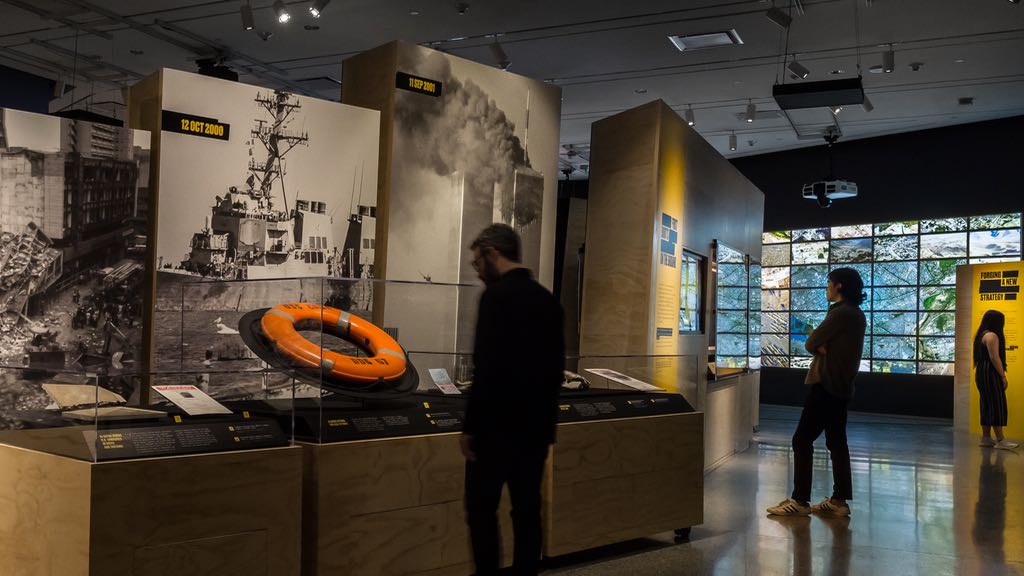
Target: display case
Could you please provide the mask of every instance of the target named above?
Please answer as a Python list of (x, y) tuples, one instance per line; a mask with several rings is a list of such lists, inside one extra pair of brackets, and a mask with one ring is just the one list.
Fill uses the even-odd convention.
[(694, 410), (688, 398), (696, 401), (702, 368), (697, 356), (589, 356), (568, 359), (568, 368), (584, 380), (569, 376), (561, 396), (557, 441), (552, 447), (549, 476), (547, 480), (544, 555), (556, 556), (668, 531), (683, 535), (703, 520), (704, 414)]
[[(46, 341), (47, 351), (25, 352), (23, 361), (10, 354), (1, 367), (3, 429), (0, 433), (0, 509), (7, 511), (0, 532), (0, 573), (37, 576), (140, 575), (165, 574), (167, 566), (190, 566), (196, 575), (229, 574), (298, 575), (303, 452), (292, 444), (292, 384), (285, 385), (272, 403), (253, 398), (235, 400), (211, 397), (205, 383), (228, 373), (174, 368), (144, 370), (140, 354), (118, 344), (115, 335), (124, 331), (103, 311), (110, 340), (84, 342), (88, 351), (66, 350), (61, 337), (82, 333), (73, 329)], [(272, 376), (265, 370), (252, 376)]]
[[(476, 310), (483, 286), (336, 278), (296, 278), (265, 280), (204, 281), (182, 280), (172, 296), (158, 302), (155, 364), (159, 368), (151, 386), (151, 397), (157, 398), (164, 382), (193, 376), (198, 387), (221, 405), (276, 419), (301, 442), (326, 443), (460, 431), (464, 408), (464, 392), (472, 386), (472, 349)], [(695, 356), (590, 356), (567, 358), (564, 398), (663, 393), (675, 409), (685, 404), (684, 395), (695, 396), (698, 380)], [(585, 409), (578, 417), (589, 418)]]
[(210, 397), (228, 406), (243, 406), (257, 414), (272, 413), (293, 432), (297, 441), (319, 443), (404, 436), (461, 430), (462, 390), (471, 381), (471, 337), (481, 287), (423, 282), (389, 282), (370, 279), (314, 278), (205, 282), (185, 278), (174, 290), (163, 289), (158, 303), (155, 362), (162, 372), (199, 374)]
[[(463, 507), (464, 460), (458, 447), (467, 391), (472, 385), (472, 337), (481, 286), (336, 278), (246, 279), (210, 282), (181, 274), (161, 280), (153, 318), (152, 354), (129, 357), (113, 351), (101, 361), (6, 366), (4, 375), (17, 381), (22, 399), (5, 413), (11, 422), (0, 457), (9, 473), (0, 484), (0, 501), (36, 500), (54, 489), (63, 495), (41, 510), (49, 523), (74, 527), (75, 535), (34, 544), (33, 558), (52, 554), (59, 542), (70, 542), (62, 557), (117, 574), (126, 561), (154, 564), (184, 554), (203, 566), (217, 566), (226, 557), (244, 567), (266, 561), (272, 550), (281, 574), (302, 563), (304, 574), (403, 574), (471, 571), (471, 561)], [(701, 368), (697, 356), (586, 356), (568, 358), (559, 406), (558, 442), (553, 446), (545, 481), (545, 554), (556, 555), (668, 530), (684, 530), (702, 521), (703, 417), (688, 401), (698, 398)], [(23, 546), (15, 534), (0, 533), (0, 553)], [(41, 482), (34, 475), (41, 466), (50, 470)], [(202, 524), (210, 509), (217, 526)], [(86, 475), (67, 467), (68, 462), (85, 467)], [(508, 524), (508, 498), (499, 517)], [(252, 501), (272, 500), (248, 512)], [(215, 446), (201, 443), (208, 436), (220, 440)], [(174, 511), (153, 509), (174, 501)], [(29, 477), (35, 489), (19, 490)], [(80, 520), (61, 523), (61, 513)], [(92, 511), (106, 511), (100, 522)]]
[[(48, 323), (28, 320), (9, 329), (12, 344), (0, 363), (0, 444), (91, 462), (97, 462), (283, 447), (292, 444), (293, 427), (292, 402), (299, 380), (268, 366), (242, 366), (237, 363), (184, 362), (187, 350), (230, 330), (219, 316), (209, 329), (186, 326), (180, 314), (174, 318), (158, 317), (159, 351), (151, 363), (139, 343), (142, 330), (132, 317), (127, 319), (109, 302), (86, 303), (85, 299), (47, 315)], [(261, 395), (241, 391), (247, 383), (274, 382), (273, 392)], [(215, 344), (207, 348), (224, 357), (229, 353)], [(82, 325), (78, 324), (83, 308), (88, 308)], [(236, 357), (245, 356), (241, 350), (234, 351)]]

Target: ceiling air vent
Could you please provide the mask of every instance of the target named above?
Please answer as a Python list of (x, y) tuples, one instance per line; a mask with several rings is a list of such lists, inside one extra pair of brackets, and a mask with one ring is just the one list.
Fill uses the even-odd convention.
[(679, 51), (689, 51), (735, 45), (740, 45), (744, 43), (734, 28), (727, 31), (692, 35), (675, 35), (667, 37)]

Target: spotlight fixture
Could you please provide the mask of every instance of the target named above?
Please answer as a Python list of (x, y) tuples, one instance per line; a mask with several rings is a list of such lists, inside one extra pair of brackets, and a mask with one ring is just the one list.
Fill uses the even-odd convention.
[(792, 22), (791, 16), (774, 6), (765, 13), (765, 14), (768, 19), (782, 28), (789, 28)]
[(884, 73), (892, 73), (895, 68), (895, 63), (894, 52), (890, 44), (888, 51), (887, 49), (883, 54), (883, 64), (882, 69)]
[(831, 111), (833, 115), (838, 116), (841, 111), (843, 110), (843, 106), (841, 105), (830, 106), (830, 111)]
[(250, 31), (255, 28), (253, 12), (251, 3), (247, 0), (240, 5), (240, 12), (243, 28), (246, 31)]
[(735, 151), (737, 148), (737, 137), (735, 133), (731, 133), (729, 137), (729, 147), (730, 151)]
[(684, 113), (684, 117), (688, 125), (692, 127), (695, 126), (695, 115), (691, 104)]
[(810, 75), (810, 70), (797, 61), (796, 57), (794, 55), (794, 59), (788, 64), (787, 68), (795, 75), (801, 79), (805, 79)]
[(511, 62), (508, 56), (495, 35), (495, 40), (489, 47), (493, 58), (498, 66), (502, 70), (508, 70)]
[(323, 10), (330, 1), (331, 0), (312, 0), (312, 1), (308, 9), (311, 15), (315, 18), (320, 18)]
[(862, 103), (862, 106), (865, 112), (869, 112), (873, 111), (874, 107), (870, 100), (868, 98), (866, 94)]
[(753, 123), (756, 116), (756, 106), (752, 101), (748, 103), (746, 110), (746, 114), (745, 121), (748, 123)]
[(277, 17), (278, 22), (282, 24), (289, 22), (291, 18), (291, 15), (286, 6), (282, 0), (276, 0), (273, 5), (273, 9)]

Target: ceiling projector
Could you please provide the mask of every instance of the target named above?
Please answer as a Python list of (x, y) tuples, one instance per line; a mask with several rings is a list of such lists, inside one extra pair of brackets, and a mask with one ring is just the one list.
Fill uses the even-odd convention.
[(842, 180), (826, 180), (803, 185), (802, 194), (805, 199), (813, 199), (817, 200), (818, 205), (824, 208), (831, 205), (832, 200), (856, 197), (858, 193), (858, 188), (856, 183)]

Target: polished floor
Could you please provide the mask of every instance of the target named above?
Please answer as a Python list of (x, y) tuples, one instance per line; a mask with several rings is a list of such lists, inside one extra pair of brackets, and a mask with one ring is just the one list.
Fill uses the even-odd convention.
[[(955, 575), (1024, 574), (1024, 453), (980, 448), (976, 438), (954, 432), (950, 422), (851, 414), (848, 432), (852, 459), (854, 488), (853, 515), (848, 519), (768, 517), (763, 510), (788, 496), (793, 463), (789, 443), (800, 410), (762, 406), (760, 429), (751, 447), (705, 477), (705, 523), (693, 529), (688, 542), (674, 543), (670, 533), (551, 561), (547, 574), (562, 576), (626, 575), (631, 576), (710, 574), (735, 575)], [(831, 494), (831, 472), (823, 437), (815, 446), (814, 500)]]

